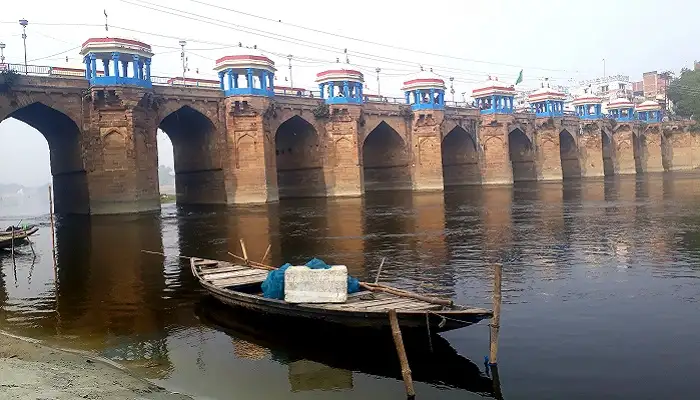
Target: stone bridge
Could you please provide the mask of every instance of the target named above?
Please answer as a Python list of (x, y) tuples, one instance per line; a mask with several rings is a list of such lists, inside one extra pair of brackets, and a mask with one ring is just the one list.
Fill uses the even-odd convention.
[(558, 180), (689, 169), (700, 167), (700, 139), (685, 126), (674, 124), (616, 123), (612, 120), (580, 120), (574, 116), (541, 119), (526, 113), (481, 115), (477, 109), (447, 107), (443, 110), (412, 110), (407, 104), (379, 103), (325, 105), (322, 99), (290, 96), (226, 96), (216, 88), (154, 85), (152, 89), (126, 86), (93, 87), (84, 79), (61, 77), (22, 76), (10, 90), (0, 94), (0, 120), (13, 117), (39, 130), (49, 143), (57, 212), (89, 214), (123, 213), (156, 210), (160, 208), (156, 132), (160, 128), (170, 137), (174, 149), (177, 201), (182, 204), (222, 204), (272, 202), (285, 197), (330, 196), (361, 196), (365, 191), (397, 189), (416, 190), (441, 190), (447, 186), (482, 184), (508, 184), (524, 180)]

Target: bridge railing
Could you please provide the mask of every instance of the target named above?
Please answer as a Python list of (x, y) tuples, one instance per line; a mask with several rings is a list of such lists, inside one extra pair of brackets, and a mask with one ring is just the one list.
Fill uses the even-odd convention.
[(0, 64), (0, 71), (12, 71), (18, 74), (27, 75), (44, 75), (46, 76), (51, 75), (52, 67), (48, 66), (27, 65), (21, 64), (14, 64), (7, 63), (3, 64)]
[(471, 108), (475, 109), (477, 107), (474, 107), (471, 103), (464, 101), (460, 102), (454, 101), (445, 101), (445, 106), (447, 107), (460, 108)]

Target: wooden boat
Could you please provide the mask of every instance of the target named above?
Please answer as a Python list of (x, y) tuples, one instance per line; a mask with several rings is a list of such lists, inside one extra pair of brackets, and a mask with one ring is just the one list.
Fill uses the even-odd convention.
[(269, 270), (243, 265), (235, 265), (228, 262), (191, 257), (190, 262), (192, 272), (204, 289), (221, 302), (233, 307), (240, 307), (273, 316), (284, 316), (329, 323), (356, 328), (375, 328), (386, 329), (390, 328), (388, 312), (395, 309), (402, 329), (421, 329), (425, 332), (429, 320), (431, 333), (447, 331), (464, 327), (492, 317), (492, 312), (487, 309), (454, 305), (443, 305), (428, 301), (385, 292), (364, 290), (350, 295), (345, 303), (299, 304), (288, 303), (282, 300), (263, 298), (261, 285), (268, 275)]
[(13, 247), (13, 240), (15, 247), (24, 244), (30, 236), (36, 233), (40, 229), (37, 227), (32, 227), (26, 230), (22, 229), (15, 229), (13, 233), (13, 230), (0, 232), (0, 249), (9, 249)]

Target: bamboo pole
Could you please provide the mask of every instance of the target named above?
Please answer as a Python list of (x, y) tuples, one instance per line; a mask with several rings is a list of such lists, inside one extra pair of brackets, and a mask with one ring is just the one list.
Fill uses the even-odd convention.
[(17, 278), (17, 265), (15, 262), (15, 228), (16, 227), (12, 226), (12, 235), (10, 239), (10, 245), (12, 250), (10, 250), (12, 253), (12, 265), (14, 265), (15, 269), (15, 281)]
[(495, 264), (494, 269), (493, 305), (493, 317), (490, 326), (490, 348), (489, 363), (492, 367), (497, 365), (498, 342), (500, 326), (501, 293), (502, 267), (500, 264)]
[(494, 398), (497, 400), (503, 400), (503, 398), (500, 381), (500, 377), (498, 369), (498, 364), (490, 366), (491, 373), (492, 383)]
[(277, 268), (260, 263), (254, 261), (248, 260), (246, 260), (246, 258), (239, 256), (230, 252), (228, 252), (229, 255), (239, 260), (247, 262), (247, 266), (249, 266), (255, 268), (269, 270), (276, 270)]
[(271, 244), (269, 244), (260, 262), (260, 263), (264, 263), (270, 252), (271, 248)]
[(244, 259), (246, 263), (247, 266), (249, 262), (249, 261), (247, 252), (245, 244), (243, 239), (240, 239), (240, 243), (243, 254)]
[(57, 273), (56, 268), (56, 263), (55, 240), (55, 230), (54, 221), (53, 204), (52, 187), (50, 184), (48, 188), (49, 195), (50, 217), (50, 222), (52, 245), (52, 260), (55, 277)]
[(372, 292), (377, 291), (383, 292), (391, 294), (402, 297), (410, 298), (422, 301), (433, 304), (447, 306), (451, 306), (454, 304), (451, 300), (425, 296), (415, 293), (379, 284), (373, 284), (364, 282), (360, 282), (360, 286)]
[(412, 379), (410, 367), (408, 363), (407, 357), (398, 321), (397, 314), (395, 309), (391, 309), (389, 312), (389, 316), (393, 339), (395, 344), (400, 363), (402, 376), (405, 386), (406, 394), (409, 399), (413, 399), (415, 396), (415, 392)]
[(374, 283), (374, 284), (378, 284), (379, 280), (383, 265), (384, 265), (386, 257), (383, 257), (379, 266), (376, 277)]
[[(160, 252), (146, 250), (142, 250), (140, 251), (146, 254), (159, 255), (164, 257), (166, 256), (164, 253)], [(181, 255), (177, 256), (182, 259), (186, 259), (189, 260), (193, 257), (182, 256)]]
[(33, 244), (31, 240), (27, 234), (26, 230), (27, 229), (23, 228), (23, 233), (27, 241), (28, 241), (33, 254), (33, 257), (36, 258), (36, 254), (34, 248), (33, 249)]
[(15, 230), (13, 225), (11, 228), (11, 253), (13, 264), (15, 263), (15, 250), (14, 252)]

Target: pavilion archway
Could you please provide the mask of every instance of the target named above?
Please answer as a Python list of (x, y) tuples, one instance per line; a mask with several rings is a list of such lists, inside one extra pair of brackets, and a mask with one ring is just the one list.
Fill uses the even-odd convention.
[(214, 123), (206, 116), (199, 111), (189, 106), (184, 106), (164, 117), (159, 125), (159, 129), (166, 133), (172, 142), (174, 163), (176, 199), (179, 204), (226, 204), (225, 178), (221, 161), (221, 146)]
[(455, 126), (443, 139), (441, 153), (442, 153), (443, 181), (445, 187), (472, 184), (479, 184), (481, 181), (481, 175), (478, 160), (479, 160), (476, 142), (470, 133), (460, 126)]
[(299, 197), (317, 197), (326, 195), (326, 185), (323, 167), (323, 148), (321, 144), (321, 139), (313, 125), (296, 114), (281, 124), (275, 133), (275, 148), (277, 179), (280, 198)]
[[(89, 196), (86, 172), (82, 156), (81, 132), (79, 127), (74, 120), (62, 112), (39, 102), (34, 102), (18, 109), (7, 115), (6, 119), (13, 118), (39, 131), (47, 141), (50, 155), (50, 166), (53, 183), (54, 207), (56, 213), (71, 214), (88, 214), (90, 210)], [(19, 169), (28, 167), (24, 162), (11, 167)], [(26, 163), (31, 163), (32, 159), (28, 159)]]
[(508, 138), (509, 156), (511, 161), (513, 177), (513, 182), (524, 181), (533, 181), (537, 180), (536, 155), (533, 143), (521, 129), (517, 128), (509, 133)]
[(409, 153), (405, 142), (401, 136), (391, 127), (383, 121), (367, 135), (362, 146), (362, 164), (364, 175), (364, 191), (407, 189), (412, 188), (409, 160)]

